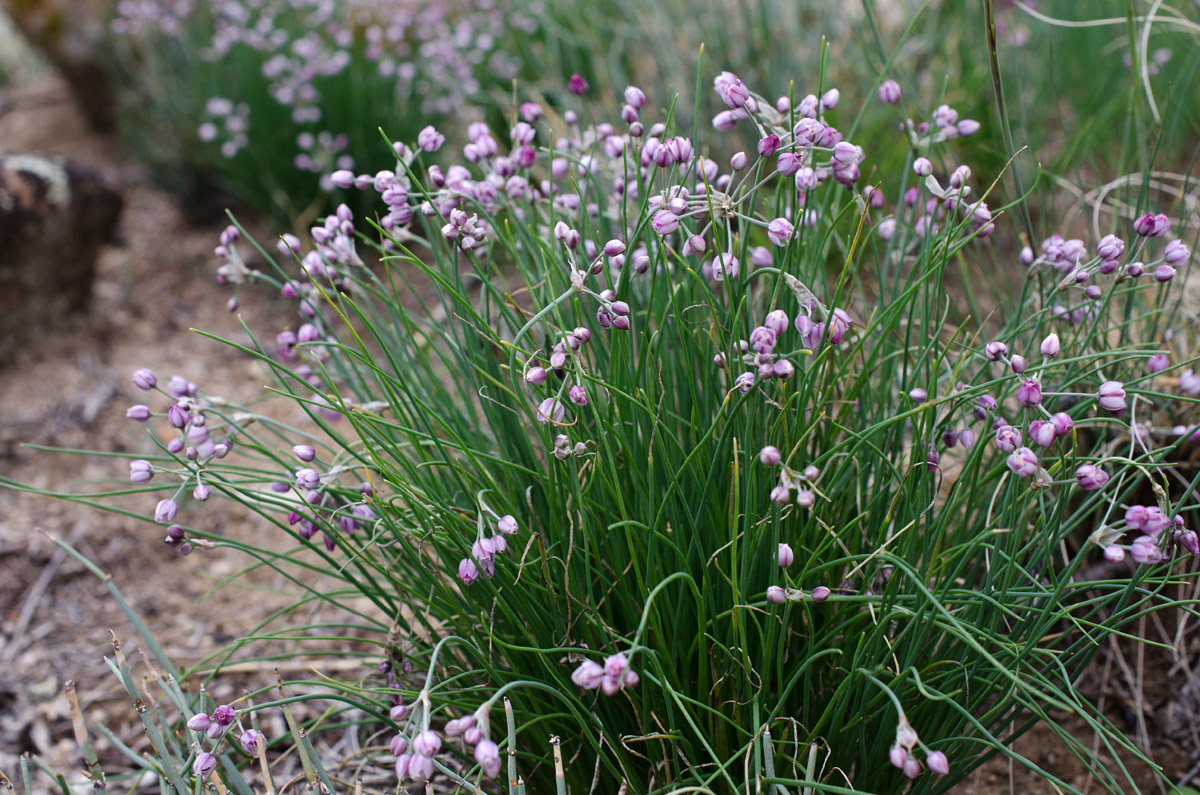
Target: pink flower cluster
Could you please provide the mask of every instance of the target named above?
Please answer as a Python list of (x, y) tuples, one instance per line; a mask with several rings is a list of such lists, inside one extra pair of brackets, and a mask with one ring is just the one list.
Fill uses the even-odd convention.
[(619, 653), (606, 658), (603, 665), (590, 660), (582, 662), (572, 674), (571, 679), (576, 685), (585, 690), (599, 690), (607, 696), (613, 696), (622, 689), (635, 687), (640, 680), (639, 675), (631, 668), (625, 655)]

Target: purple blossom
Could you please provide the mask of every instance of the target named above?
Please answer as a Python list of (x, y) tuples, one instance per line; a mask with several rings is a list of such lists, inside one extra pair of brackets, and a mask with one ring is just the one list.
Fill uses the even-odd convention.
[(256, 754), (260, 746), (265, 740), (261, 733), (254, 729), (250, 729), (241, 734), (239, 738), (239, 743), (244, 751), (249, 754)]
[(176, 517), (178, 510), (178, 505), (171, 499), (163, 499), (157, 504), (154, 517), (156, 522), (160, 524), (170, 524)]
[(202, 752), (196, 758), (193, 764), (193, 771), (195, 775), (202, 779), (206, 778), (214, 772), (217, 766), (217, 759), (212, 753), (206, 752)]
[(794, 554), (792, 549), (787, 543), (779, 543), (777, 553), (777, 563), (779, 567), (784, 568), (791, 566), (794, 560)]
[(156, 376), (153, 371), (146, 368), (140, 368), (134, 372), (131, 380), (136, 387), (144, 391), (148, 391), (154, 388), (158, 382)]
[(879, 86), (878, 93), (878, 97), (881, 102), (885, 104), (896, 104), (901, 99), (902, 93), (900, 85), (894, 80), (889, 79), (885, 81)]
[(996, 430), (995, 438), (997, 447), (1003, 452), (1013, 453), (1021, 446), (1023, 439), (1021, 431), (1017, 428), (1007, 425), (1003, 425)]
[(1029, 477), (1037, 473), (1039, 466), (1039, 461), (1037, 456), (1033, 451), (1026, 447), (1020, 447), (1009, 456), (1007, 460), (1007, 464), (1010, 469), (1017, 477), (1024, 478)]
[(1120, 412), (1126, 408), (1125, 398), (1126, 394), (1122, 382), (1114, 381), (1104, 382), (1098, 389), (1097, 394), (1099, 404), (1102, 409), (1112, 412)]
[(536, 418), (539, 423), (543, 424), (552, 423), (557, 424), (562, 423), (565, 415), (565, 408), (562, 402), (556, 398), (547, 398), (540, 403), (536, 412)]
[(474, 757), (486, 778), (494, 778), (499, 775), (501, 764), (498, 746), (492, 740), (484, 739), (477, 744), (474, 751)]
[(1023, 382), (1017, 390), (1017, 399), (1019, 404), (1025, 407), (1034, 407), (1040, 404), (1042, 400), (1042, 392), (1040, 382), (1034, 378)]
[(432, 126), (426, 126), (418, 133), (417, 140), (418, 148), (425, 152), (431, 153), (436, 151), (444, 145), (446, 139), (444, 135), (439, 132)]
[(1075, 477), (1079, 486), (1086, 491), (1093, 491), (1101, 489), (1109, 481), (1109, 476), (1103, 470), (1096, 466), (1091, 464), (1082, 464), (1076, 470)]

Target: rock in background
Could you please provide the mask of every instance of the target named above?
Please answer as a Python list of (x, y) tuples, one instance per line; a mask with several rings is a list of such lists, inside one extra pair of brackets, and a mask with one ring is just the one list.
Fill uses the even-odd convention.
[(97, 255), (102, 246), (112, 240), (123, 203), (121, 196), (110, 182), (96, 172), (58, 158), (33, 155), (0, 155), (0, 364), (12, 359), (18, 350), (61, 321), (70, 312), (85, 310), (91, 293)]

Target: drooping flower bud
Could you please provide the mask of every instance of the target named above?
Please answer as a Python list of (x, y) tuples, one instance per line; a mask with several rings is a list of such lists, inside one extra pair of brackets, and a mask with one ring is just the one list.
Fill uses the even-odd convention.
[(1076, 471), (1075, 476), (1078, 484), (1083, 490), (1090, 491), (1100, 490), (1106, 484), (1109, 479), (1108, 474), (1098, 467), (1094, 465), (1085, 463), (1079, 466)]
[(217, 759), (212, 753), (206, 752), (202, 752), (196, 758), (193, 764), (193, 771), (195, 775), (202, 779), (209, 777), (215, 770), (217, 766)]
[(475, 746), (474, 757), (476, 761), (480, 766), (485, 777), (494, 778), (499, 775), (501, 764), (498, 746), (492, 740), (483, 739)]

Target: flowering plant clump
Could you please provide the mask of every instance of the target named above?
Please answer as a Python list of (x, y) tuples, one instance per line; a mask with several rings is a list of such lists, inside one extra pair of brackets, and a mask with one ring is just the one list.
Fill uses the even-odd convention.
[[(980, 129), (943, 104), (921, 121), (901, 118), (894, 139), (860, 140), (837, 89), (769, 100), (726, 71), (713, 82), (724, 108), (711, 122), (717, 134), (737, 129), (758, 144), (719, 163), (629, 86), (619, 119), (584, 123), (582, 107), (553, 126), (537, 103), (518, 104), (506, 130), (471, 124), (459, 157), (436, 127), (390, 145), (393, 167), (373, 173), (330, 172), (338, 189), (378, 193), (380, 211), (361, 221), (344, 205), (310, 229), (310, 243), (285, 234), (271, 254), (231, 226), (218, 241), (219, 280), (234, 292), (267, 284), (296, 305), (290, 327), (246, 350), (264, 361), (279, 393), (306, 409), (311, 426), (286, 427), (260, 406), (235, 406), (178, 376), (162, 387), (152, 371), (138, 370), (133, 384), (162, 395), (128, 412), (151, 428), (159, 451), (132, 459), (130, 476), (180, 552), (231, 542), (203, 528), (209, 493), (240, 500), (296, 540), (293, 556), (247, 548), (273, 566), (320, 566), (374, 606), (353, 609), (355, 628), (377, 639), (379, 677), (338, 693), (395, 731), (387, 762), (406, 787), (438, 777), (494, 792), (504, 743), (510, 775), (549, 780), (539, 740), (552, 730), (573, 762), (561, 774), (575, 786), (663, 793), (686, 786), (741, 792), (749, 775), (784, 787), (856, 792), (943, 791), (998, 750), (1030, 765), (1010, 742), (1050, 708), (1076, 714), (1109, 740), (1137, 753), (1072, 688), (1103, 634), (1173, 602), (1162, 586), (1189, 576), (1175, 561), (1197, 551), (1192, 486), (1168, 465), (1189, 436), (1144, 425), (1150, 417), (1188, 417), (1200, 378), (1176, 376), (1162, 307), (1190, 253), (1165, 215), (1148, 214), (1091, 244), (1053, 234), (1039, 250), (1006, 253), (1003, 211), (989, 208), (992, 186), (954, 159), (953, 142)], [(989, 317), (955, 309), (945, 282), (952, 263), (991, 273), (1000, 307)], [(900, 85), (886, 81), (865, 114), (899, 113)], [(871, 152), (894, 147), (905, 155), (903, 172), (873, 173)], [(1114, 792), (1122, 783), (1067, 734), (1067, 745)], [(506, 699), (508, 736), (493, 731), (491, 708)]]

